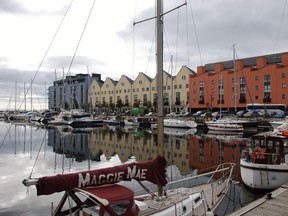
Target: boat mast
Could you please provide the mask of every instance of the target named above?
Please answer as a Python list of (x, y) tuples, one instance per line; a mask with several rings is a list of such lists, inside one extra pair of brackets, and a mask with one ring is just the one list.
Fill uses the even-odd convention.
[[(164, 139), (163, 114), (163, 19), (162, 21), (163, 17), (162, 15), (163, 11), (163, 7), (162, 0), (157, 0), (156, 9), (156, 50), (157, 72), (157, 94), (158, 92), (157, 101), (157, 130), (158, 134), (157, 137), (158, 153), (163, 156), (164, 156), (164, 147), (163, 143)], [(158, 187), (158, 194), (159, 198), (163, 196), (163, 187), (159, 186)]]
[(156, 50), (157, 70), (157, 94), (158, 92), (157, 101), (157, 115), (158, 141), (158, 146), (159, 154), (163, 156), (163, 149), (164, 151), (163, 144), (164, 135), (163, 122), (163, 22), (163, 18), (162, 14), (163, 10), (162, 0), (157, 0), (156, 13), (156, 41), (157, 39), (156, 46), (157, 46)]
[(235, 115), (237, 111), (236, 102), (236, 94), (237, 96), (236, 87), (236, 69), (235, 54), (235, 44), (231, 45), (233, 46), (233, 60), (234, 74), (234, 101)]

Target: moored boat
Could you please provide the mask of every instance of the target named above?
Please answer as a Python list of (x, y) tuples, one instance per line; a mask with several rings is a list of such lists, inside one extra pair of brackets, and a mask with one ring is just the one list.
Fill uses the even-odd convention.
[(243, 151), (242, 156), (240, 160), (240, 165), (241, 177), (244, 184), (249, 187), (253, 189), (258, 189), (271, 190), (279, 188), (280, 186), (288, 181), (288, 135), (282, 135), (286, 132), (278, 132), (274, 131), (272, 132), (267, 132), (256, 134), (251, 137), (251, 145), (247, 147), (245, 151)]
[(197, 123), (196, 122), (192, 120), (188, 120), (175, 118), (166, 118), (168, 119), (164, 119), (164, 127), (182, 128), (195, 128), (197, 127)]
[[(221, 164), (214, 170), (208, 173), (198, 175), (168, 183), (166, 177), (166, 168), (167, 162), (164, 157), (158, 156), (156, 159), (144, 162), (132, 162), (117, 166), (82, 172), (43, 177), (38, 179), (27, 179), (23, 180), (23, 185), (28, 186), (36, 185), (37, 195), (49, 195), (57, 192), (66, 191), (62, 199), (52, 215), (65, 215), (81, 213), (92, 215), (171, 215), (205, 215), (214, 211), (221, 202), (228, 190), (231, 182), (234, 163)], [(160, 187), (164, 187), (164, 192), (162, 196), (144, 186), (147, 193), (135, 196), (133, 191), (128, 187), (117, 184), (117, 182), (128, 181), (133, 180), (140, 181), (148, 181)], [(206, 182), (195, 187), (193, 179), (197, 179), (199, 183), (199, 178), (207, 176)], [(140, 183), (141, 187), (144, 184)]]

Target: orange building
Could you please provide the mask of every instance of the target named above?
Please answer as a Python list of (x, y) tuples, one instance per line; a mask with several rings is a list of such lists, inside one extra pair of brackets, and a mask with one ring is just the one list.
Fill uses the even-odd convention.
[[(230, 110), (239, 109), (244, 109), (247, 103), (284, 104), (288, 105), (288, 53), (286, 52), (257, 57), (248, 58), (237, 60), (232, 60), (223, 62), (207, 64), (204, 66), (197, 67), (197, 74), (189, 76), (190, 92), (190, 110), (210, 109), (219, 110), (220, 107)], [(234, 81), (236, 78), (236, 84)]]

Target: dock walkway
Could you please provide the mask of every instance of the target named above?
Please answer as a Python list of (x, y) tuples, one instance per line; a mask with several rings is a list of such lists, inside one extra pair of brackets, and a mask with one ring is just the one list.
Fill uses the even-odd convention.
[(247, 216), (264, 215), (277, 215), (281, 216), (288, 215), (288, 183), (286, 183), (279, 188), (271, 192), (271, 198), (267, 195), (252, 202), (241, 208), (230, 214), (228, 215), (233, 216), (238, 216), (243, 215)]

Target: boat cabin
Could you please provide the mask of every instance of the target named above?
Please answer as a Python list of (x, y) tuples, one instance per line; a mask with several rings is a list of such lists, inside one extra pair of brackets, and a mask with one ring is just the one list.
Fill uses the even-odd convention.
[(255, 163), (268, 164), (278, 164), (286, 162), (288, 162), (288, 136), (286, 136), (281, 134), (269, 133), (262, 133), (256, 134), (251, 137), (250, 152), (250, 159), (252, 159)]

